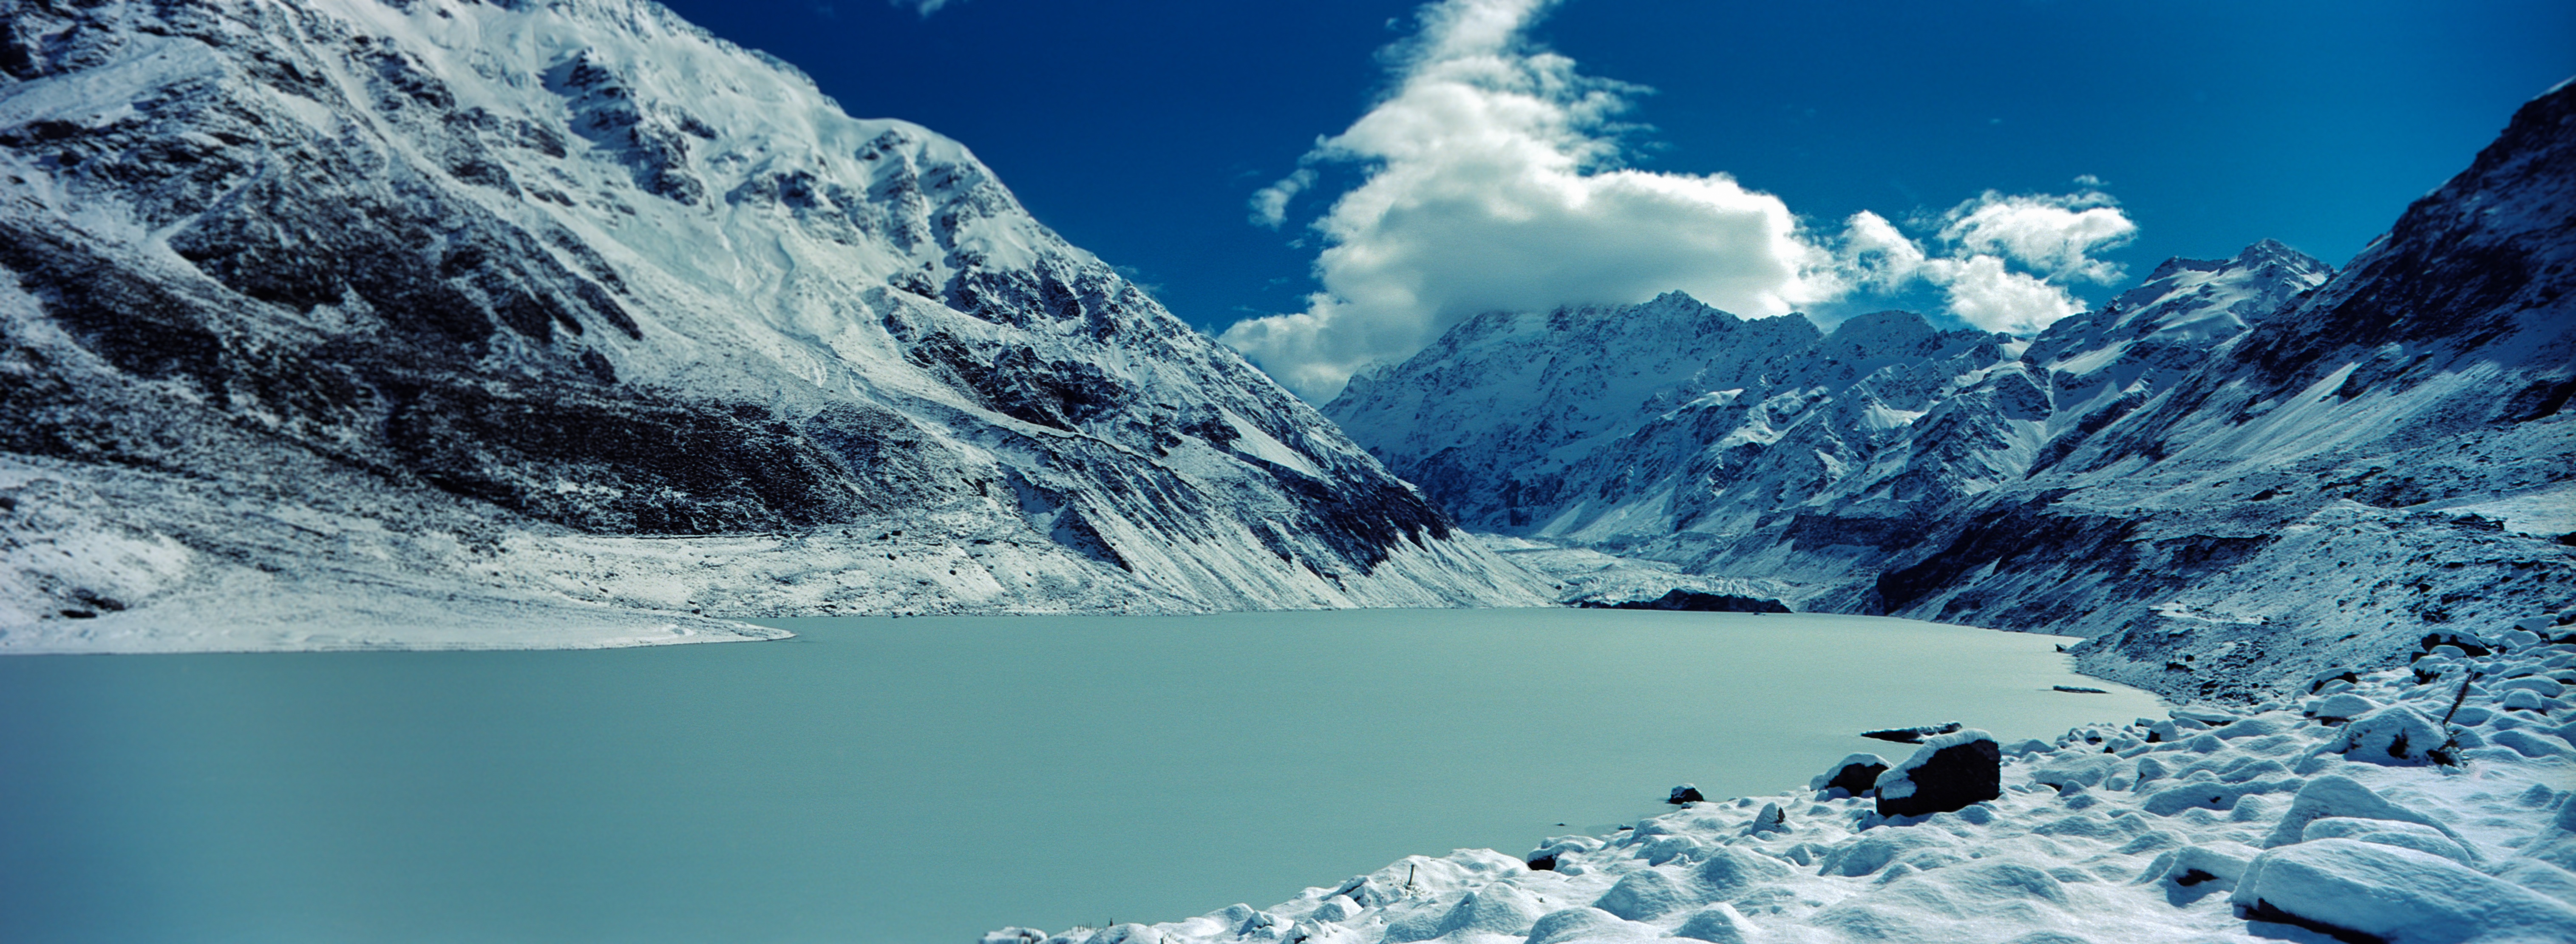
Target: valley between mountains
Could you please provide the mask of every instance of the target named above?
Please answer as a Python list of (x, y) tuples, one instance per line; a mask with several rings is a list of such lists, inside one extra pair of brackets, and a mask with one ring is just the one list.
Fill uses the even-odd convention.
[[(0, 32), (0, 632), (0, 654), (596, 647), (779, 638), (756, 617), (1669, 604), (1893, 616), (2072, 636), (2079, 668), (2175, 699), (2174, 713), (2003, 746), (1969, 728), (1861, 781), (1679, 811), (1608, 836), (1560, 837), (1521, 859), (1477, 849), (1319, 887), (1280, 907), (1056, 934), (1015, 928), (986, 941), (1056, 944), (1914, 940), (2576, 941), (2576, 700), (2576, 88), (2563, 84), (2525, 103), (2477, 159), (2340, 268), (2273, 241), (2163, 264), (2115, 300), (2028, 337), (1941, 328), (1916, 313), (1742, 319), (1676, 292), (1636, 304), (1485, 313), (1314, 408), (1036, 220), (964, 145), (900, 120), (852, 118), (791, 65), (714, 37), (648, 0), (9, 2)], [(1954, 747), (2000, 770), (1989, 798), (1928, 813), (1887, 808)]]

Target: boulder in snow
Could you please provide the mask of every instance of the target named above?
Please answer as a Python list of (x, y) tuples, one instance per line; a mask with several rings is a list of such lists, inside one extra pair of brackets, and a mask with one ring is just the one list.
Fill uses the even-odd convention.
[(1952, 811), (2000, 797), (2001, 750), (1992, 736), (1983, 730), (1969, 729), (1928, 739), (1907, 761), (1882, 773), (1875, 783), (1877, 812), (1884, 816), (1910, 816)]
[(1848, 796), (1861, 796), (1871, 788), (1879, 775), (1890, 767), (1885, 759), (1873, 753), (1854, 753), (1837, 762), (1811, 781), (1809, 789), (1821, 792), (1838, 788), (1844, 790)]
[(2303, 707), (2303, 713), (2320, 721), (2337, 722), (2359, 717), (2381, 708), (2377, 703), (2358, 695), (2347, 692), (2310, 700)]
[(1624, 919), (1642, 921), (1701, 904), (1704, 900), (1694, 891), (1661, 870), (1649, 868), (1632, 872), (1614, 885), (1594, 903), (1594, 907)]
[(2535, 758), (2559, 757), (2576, 762), (2576, 748), (2561, 738), (2528, 730), (2512, 729), (2497, 732), (2487, 739), (2492, 743), (2509, 748), (2526, 757)]
[(2407, 705), (2392, 705), (2365, 714), (2353, 720), (2338, 739), (2329, 743), (2328, 750), (2342, 754), (2348, 759), (2388, 765), (2412, 765), (2426, 763), (2430, 752), (2441, 747), (2447, 739), (2434, 720)]
[(1552, 912), (1538, 919), (1529, 930), (1526, 944), (1567, 944), (1571, 942), (1592, 942), (1628, 939), (1650, 939), (1660, 936), (1660, 931), (1652, 927), (1625, 920), (1598, 908), (1580, 907)]
[(1748, 833), (1759, 834), (1774, 832), (1784, 832), (1788, 830), (1785, 814), (1777, 803), (1765, 803), (1747, 829)]
[(1955, 845), (1955, 840), (1945, 833), (1923, 830), (1879, 828), (1866, 831), (1860, 836), (1827, 850), (1817, 863), (1819, 875), (1854, 877), (1871, 875), (1903, 855), (1923, 849)]
[(2384, 820), (2424, 825), (2448, 835), (2450, 831), (2425, 815), (2394, 804), (2355, 780), (2339, 775), (2318, 776), (2304, 784), (2294, 798), (2289, 809), (2263, 844), (2267, 848), (2284, 846), (2302, 841), (2307, 827), (2313, 822), (2332, 817)]
[(1759, 885), (1784, 879), (1793, 874), (1788, 866), (1768, 855), (1729, 847), (1718, 847), (1710, 851), (1696, 873), (1704, 891), (1717, 898), (1731, 898)]
[(1527, 935), (1545, 907), (1528, 893), (1512, 882), (1503, 881), (1490, 884), (1469, 893), (1435, 922), (1412, 919), (1401, 920), (1388, 926), (1385, 937), (1388, 942), (1427, 940), (1465, 932), (1477, 934)]
[(2534, 675), (2507, 679), (2493, 686), (2493, 691), (2504, 692), (2520, 689), (2529, 690), (2544, 698), (2556, 698), (2565, 692), (2566, 686), (2550, 678)]
[(1742, 944), (1752, 938), (1756, 932), (1753, 926), (1730, 905), (1719, 903), (1697, 912), (1683, 922), (1673, 933), (1674, 937), (1695, 939), (1720, 944)]
[(2395, 944), (2479, 941), (2564, 941), (2576, 924), (2576, 908), (2429, 853), (2343, 838), (2329, 838), (2271, 849), (2250, 862), (2231, 899), (2240, 915), (2251, 920), (2292, 924), (2348, 941), (2375, 940)]
[(2161, 868), (2154, 871), (2151, 879), (2166, 884), (2168, 897), (2176, 904), (2186, 904), (2212, 892), (2232, 890), (2237, 885), (2250, 862), (2261, 853), (2257, 850), (2233, 843), (2217, 842), (2204, 845), (2186, 845), (2158, 858)]
[(2350, 684), (2358, 684), (2359, 675), (2351, 669), (2337, 668), (2323, 671), (2310, 676), (2308, 689), (2311, 694), (2322, 693), (2322, 689), (2330, 683), (2340, 681)]
[(2475, 867), (2477, 857), (2470, 849), (2438, 829), (2418, 823), (2389, 820), (2345, 817), (2327, 817), (2312, 821), (2302, 830), (2302, 841), (2315, 841), (2328, 838), (2346, 838), (2421, 851)]
[(2083, 753), (2051, 759), (2032, 770), (2029, 776), (2032, 782), (2056, 788), (2061, 792), (2072, 792), (2074, 788), (2087, 788), (2099, 786), (2109, 777), (2127, 765), (2126, 761), (2116, 755), (2093, 753)]
[(1705, 802), (1705, 797), (1696, 788), (1693, 784), (1686, 783), (1674, 787), (1670, 792), (1667, 801), (1670, 805), (1680, 805), (1688, 803)]

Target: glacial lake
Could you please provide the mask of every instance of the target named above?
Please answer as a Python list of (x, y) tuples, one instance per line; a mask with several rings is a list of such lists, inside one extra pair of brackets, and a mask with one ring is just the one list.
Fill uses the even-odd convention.
[[(1602, 832), (1663, 810), (1668, 788), (1691, 781), (1712, 798), (1784, 791), (1853, 750), (1903, 757), (1911, 748), (1856, 737), (1864, 729), (1958, 720), (2011, 740), (2162, 712), (2151, 695), (2075, 675), (2050, 638), (1882, 618), (1533, 609), (1254, 613), (1183, 617), (988, 617), (777, 620), (802, 635), (793, 641), (612, 650), (19, 657), (0, 659), (0, 940), (15, 942), (824, 942), (966, 944), (990, 928), (1174, 920), (1241, 901), (1261, 907), (1413, 854), (1482, 846), (1520, 855), (1551, 834)], [(2059, 683), (2113, 689), (2104, 695), (2055, 692)]]

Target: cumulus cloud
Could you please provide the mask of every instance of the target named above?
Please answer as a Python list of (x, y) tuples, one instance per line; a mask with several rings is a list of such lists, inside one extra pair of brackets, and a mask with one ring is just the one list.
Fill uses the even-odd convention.
[(889, 0), (890, 5), (899, 8), (907, 8), (915, 10), (919, 15), (926, 18), (948, 5), (963, 0)]
[(1943, 287), (1947, 297), (1949, 312), (1970, 324), (1991, 331), (2019, 334), (2035, 333), (2055, 321), (2083, 311), (2085, 306), (2062, 287), (2025, 273), (2007, 270), (2003, 259), (1993, 255), (1970, 255), (1961, 257), (1927, 260), (1921, 274), (1928, 280)]
[(2052, 279), (2110, 283), (2123, 275), (2118, 266), (2090, 258), (2092, 253), (2124, 244), (2134, 236), (2137, 227), (2105, 195), (2095, 190), (2068, 196), (2007, 196), (1991, 191), (1947, 213), (1940, 237), (1979, 254), (1999, 254), (2049, 274)]
[(1417, 13), (1418, 33), (1385, 52), (1395, 81), (1375, 105), (1340, 134), (1321, 139), (1291, 173), (1249, 198), (1250, 222), (1277, 229), (1318, 182), (1317, 167), (1336, 162), (1360, 168), (1364, 181), (1340, 194), (1309, 225), (1323, 246), (1313, 266), (1321, 287), (1301, 311), (1239, 320), (1220, 336), (1298, 394), (1316, 400), (1332, 397), (1359, 369), (1410, 355), (1459, 321), (1485, 311), (1641, 301), (1675, 288), (1744, 317), (1773, 316), (1858, 293), (1894, 293), (1923, 282), (1942, 287), (1953, 315), (1992, 330), (2028, 332), (2083, 308), (2062, 285), (2118, 275), (2091, 254), (2123, 243), (2135, 229), (2106, 196), (1980, 196), (1931, 221), (1920, 239), (1875, 213), (1855, 214), (1839, 235), (1808, 233), (1783, 201), (1720, 174), (1655, 173), (1624, 166), (1619, 117), (1642, 88), (1578, 73), (1573, 60), (1529, 45), (1523, 34), (1554, 0), (1437, 0)]
[(1650, 173), (1620, 166), (1617, 118), (1636, 87), (1580, 75), (1569, 58), (1527, 47), (1521, 31), (1550, 4), (1541, 0), (1443, 0), (1421, 10), (1419, 35), (1388, 52), (1397, 80), (1386, 97), (1341, 134), (1322, 140), (1294, 173), (1253, 196), (1252, 221), (1277, 227), (1294, 199), (1315, 184), (1311, 165), (1341, 161), (1366, 168), (1366, 180), (1342, 195), (1311, 225), (1324, 239), (1315, 269), (1324, 290), (1310, 297), (1305, 311), (1240, 321), (1221, 336), (1303, 396), (1328, 398), (1359, 368), (1415, 350), (1461, 319), (1490, 309), (1639, 301), (1676, 287), (1741, 315), (1777, 315), (1820, 297), (1810, 286), (1810, 271), (1831, 272), (1832, 259), (1799, 237), (1797, 220), (1777, 197), (1745, 189), (1728, 176)]
[(1925, 224), (1930, 232), (1920, 241), (1876, 213), (1865, 211), (1850, 216), (1837, 242), (1835, 294), (1899, 292), (1919, 283), (1938, 287), (1945, 295), (1947, 312), (1970, 325), (1993, 331), (2028, 335), (2086, 308), (2066, 287), (2073, 282), (2111, 283), (2126, 275), (2120, 267), (2094, 255), (2128, 243), (2137, 229), (2109, 196), (2096, 190), (2066, 195), (2005, 195), (1991, 191), (1956, 206)]
[(1251, 200), (1252, 212), (1251, 220), (1256, 224), (1277, 230), (1284, 222), (1287, 205), (1298, 194), (1313, 185), (1317, 175), (1312, 168), (1300, 167), (1294, 173), (1258, 191)]
[(1841, 273), (1846, 279), (1843, 289), (1853, 288), (1886, 292), (1899, 291), (1919, 276), (1926, 261), (1926, 253), (1914, 240), (1905, 236), (1890, 222), (1873, 212), (1861, 211), (1847, 220), (1840, 259)]

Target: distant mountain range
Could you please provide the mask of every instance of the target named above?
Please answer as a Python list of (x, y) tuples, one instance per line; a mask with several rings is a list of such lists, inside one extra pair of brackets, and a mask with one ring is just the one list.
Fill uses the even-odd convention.
[(0, 401), (0, 649), (243, 648), (416, 644), (422, 623), (483, 618), (508, 638), (464, 634), (438, 644), (593, 644), (548, 622), (620, 614), (713, 631), (698, 615), (1469, 605), (1543, 602), (1547, 584), (1496, 558), (1304, 404), (1035, 220), (966, 148), (910, 123), (852, 119), (791, 66), (720, 41), (644, 0), (488, 4), (423, 0), (213, 0), (16, 5), (0, 33)]
[(1937, 329), (1903, 311), (1856, 317), (1823, 332), (1800, 316), (1745, 321), (1673, 293), (1638, 306), (1493, 313), (1465, 322), (1407, 361), (1359, 376), (1324, 412), (1470, 527), (1653, 562), (1683, 585), (1769, 586), (1796, 609), (1885, 614), (2094, 637), (2075, 649), (2085, 670), (2179, 695), (2240, 695), (2321, 666), (2393, 660), (2419, 636), (2459, 624), (2497, 625), (2576, 598), (2576, 421), (2566, 411), (2576, 369), (2576, 91), (2564, 85), (2526, 104), (2469, 169), (2418, 202), (2342, 272), (2268, 240), (2225, 260), (2171, 259), (2125, 295), (2030, 338)]

